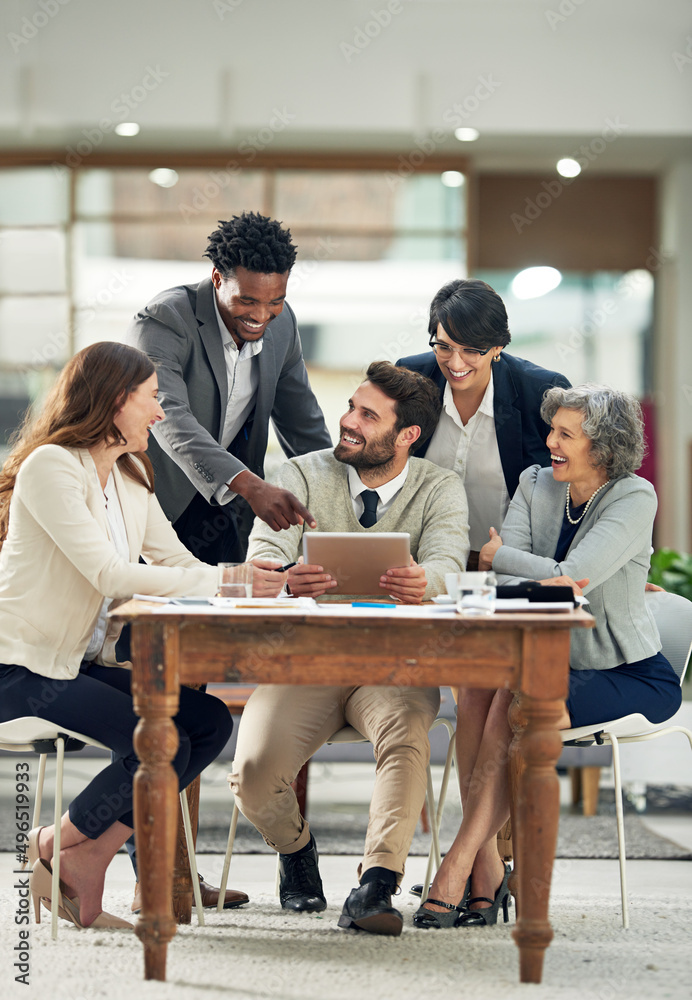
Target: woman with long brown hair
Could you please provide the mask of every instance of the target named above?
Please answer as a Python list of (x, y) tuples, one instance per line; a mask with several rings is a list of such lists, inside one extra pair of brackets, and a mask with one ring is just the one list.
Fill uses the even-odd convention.
[[(61, 889), (58, 912), (78, 926), (131, 927), (128, 923), (103, 912), (101, 903), (106, 869), (118, 849), (132, 834), (132, 779), (138, 763), (132, 743), (136, 721), (130, 693), (130, 663), (118, 664), (114, 654), (119, 628), (107, 619), (108, 606), (138, 593), (168, 596), (216, 593), (216, 568), (196, 560), (178, 539), (154, 496), (152, 467), (145, 455), (150, 428), (163, 418), (154, 366), (142, 352), (120, 344), (103, 342), (87, 347), (66, 363), (38, 418), (27, 418), (0, 476), (0, 721), (34, 715), (96, 739), (113, 749), (114, 758), (71, 803), (61, 822)], [(180, 746), (173, 762), (181, 790), (218, 755), (232, 732), (231, 718), (222, 701), (182, 686), (176, 724)], [(31, 889), (35, 907), (50, 898), (54, 827), (41, 827), (30, 832)]]

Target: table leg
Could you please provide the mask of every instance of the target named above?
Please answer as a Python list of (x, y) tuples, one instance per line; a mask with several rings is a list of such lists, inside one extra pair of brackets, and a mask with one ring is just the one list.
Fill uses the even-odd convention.
[[(132, 633), (133, 669), (132, 687), (135, 712), (141, 716), (133, 740), (140, 762), (134, 781), (134, 802), (135, 832), (142, 906), (135, 930), (144, 946), (145, 979), (165, 980), (167, 944), (177, 931), (172, 909), (172, 879), (178, 806), (178, 782), (171, 763), (177, 749), (177, 731), (171, 719), (178, 711), (178, 673), (176, 636), (167, 634), (166, 625), (134, 623)], [(172, 641), (176, 649), (168, 648)]]
[(556, 725), (565, 705), (561, 699), (541, 701), (524, 695), (521, 700), (521, 708), (527, 726), (519, 736), (519, 751), (525, 767), (519, 778), (515, 808), (519, 835), (514, 844), (518, 870), (518, 921), (513, 935), (520, 951), (520, 982), (541, 983), (544, 953), (554, 935), (548, 919), (548, 906), (559, 819), (559, 783), (555, 768), (562, 746)]

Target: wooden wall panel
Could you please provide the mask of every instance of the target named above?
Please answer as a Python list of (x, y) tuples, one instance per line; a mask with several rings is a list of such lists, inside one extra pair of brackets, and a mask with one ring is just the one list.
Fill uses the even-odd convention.
[(550, 265), (562, 270), (627, 270), (637, 268), (657, 269), (656, 244), (656, 182), (654, 178), (623, 176), (593, 177), (581, 176), (569, 181), (556, 175), (513, 175), (480, 174), (476, 180), (478, 220), (477, 240), (471, 262), (472, 268), (511, 269), (537, 265)]

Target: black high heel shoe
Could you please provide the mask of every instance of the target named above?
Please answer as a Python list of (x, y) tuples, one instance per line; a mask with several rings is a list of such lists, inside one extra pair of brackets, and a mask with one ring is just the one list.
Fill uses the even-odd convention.
[(471, 889), (471, 877), (468, 878), (461, 901), (456, 905), (447, 903), (427, 896), (426, 902), (446, 908), (449, 912), (443, 913), (427, 909), (425, 904), (421, 905), (414, 915), (413, 920), (413, 926), (423, 929), (442, 929), (456, 926), (457, 922), (466, 910)]
[[(508, 913), (511, 897), (508, 885), (508, 879), (512, 870), (509, 865), (505, 865), (505, 873), (501, 884), (492, 900), (487, 897), (476, 897), (469, 899), (464, 912), (459, 915), (455, 926), (461, 927), (493, 925), (497, 923), (499, 908), (502, 907), (504, 920), (506, 924), (510, 918)], [(488, 902), (490, 906), (480, 909), (469, 909), (471, 905), (478, 902)]]

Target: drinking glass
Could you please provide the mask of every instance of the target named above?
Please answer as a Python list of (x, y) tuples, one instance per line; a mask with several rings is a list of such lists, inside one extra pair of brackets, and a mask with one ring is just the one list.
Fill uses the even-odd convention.
[(494, 613), (496, 597), (496, 578), (493, 573), (479, 572), (457, 573), (457, 611), (465, 615), (489, 615)]
[(228, 598), (243, 599), (252, 597), (252, 575), (253, 567), (251, 563), (236, 563), (224, 562), (218, 564), (218, 596)]

